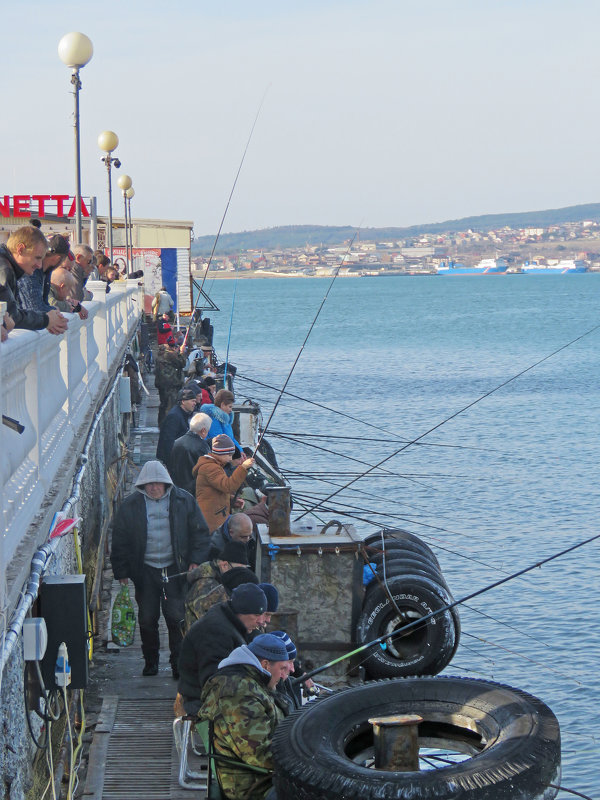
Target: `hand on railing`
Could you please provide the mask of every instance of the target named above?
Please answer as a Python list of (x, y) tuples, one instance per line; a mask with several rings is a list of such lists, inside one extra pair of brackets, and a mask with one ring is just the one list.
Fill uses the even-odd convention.
[(47, 327), (48, 332), (55, 335), (59, 335), (63, 333), (67, 330), (67, 320), (58, 310), (53, 310), (46, 313), (49, 321)]

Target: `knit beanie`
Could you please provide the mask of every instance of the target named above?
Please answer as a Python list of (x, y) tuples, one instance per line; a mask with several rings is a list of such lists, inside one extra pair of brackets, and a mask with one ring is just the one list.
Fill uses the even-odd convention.
[(273, 662), (282, 661), (288, 661), (289, 659), (285, 645), (279, 638), (270, 634), (260, 634), (247, 646), (258, 659), (266, 659)]
[(288, 660), (295, 660), (297, 656), (297, 651), (295, 646), (291, 639), (287, 633), (283, 631), (272, 631), (271, 635), (275, 636), (282, 640), (286, 648), (288, 655)]
[(234, 567), (221, 575), (221, 582), (229, 594), (237, 587), (244, 583), (254, 584), (258, 585), (258, 578), (249, 567)]
[(247, 546), (245, 542), (231, 540), (226, 542), (221, 552), (217, 557), (218, 559), (223, 561), (245, 565), (249, 564)]
[(219, 434), (212, 439), (211, 449), (214, 454), (220, 455), (233, 454), (236, 448), (234, 443), (228, 435), (224, 434)]
[(267, 611), (271, 613), (278, 611), (279, 597), (278, 591), (275, 586), (269, 583), (260, 583), (259, 586), (265, 594), (267, 601)]
[(267, 600), (265, 594), (259, 586), (252, 583), (243, 583), (233, 590), (230, 603), (233, 611), (237, 614), (255, 614), (260, 615), (267, 611)]

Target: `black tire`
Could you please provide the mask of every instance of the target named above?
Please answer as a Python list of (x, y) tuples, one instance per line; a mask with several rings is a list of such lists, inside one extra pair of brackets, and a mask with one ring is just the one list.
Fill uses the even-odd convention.
[[(427, 573), (433, 580), (437, 580), (444, 585), (446, 583), (440, 568), (436, 566), (427, 558), (418, 554), (404, 551), (393, 551), (385, 555), (385, 559), (381, 556), (377, 556), (370, 559), (369, 563), (375, 564), (376, 571), (383, 573), (383, 566), (385, 560), (386, 573), (388, 577), (392, 574), (394, 570), (399, 574), (399, 564), (405, 563), (410, 566), (411, 564)], [(407, 569), (405, 572), (411, 571)]]
[[(430, 550), (429, 546), (421, 539), (416, 535), (401, 529), (384, 529), (383, 534), (386, 544), (390, 542), (397, 542), (410, 541), (425, 547)], [(364, 538), (363, 543), (366, 545), (381, 545), (381, 531)]]
[(432, 561), (435, 565), (439, 566), (438, 559), (430, 548), (423, 542), (408, 540), (398, 541), (390, 539), (385, 539), (385, 551), (382, 546), (381, 542), (368, 545), (365, 547), (365, 551), (369, 557), (380, 555), (384, 553), (388, 554), (392, 552), (416, 552)]
[[(284, 719), (276, 729), (273, 742), (275, 768), (274, 783), (278, 797), (294, 800), (388, 800), (402, 798), (417, 800), (551, 800), (558, 793), (547, 787), (560, 784), (560, 731), (555, 715), (540, 699), (519, 690), (489, 681), (446, 677), (414, 678), (376, 683), (348, 690), (318, 701)], [(437, 741), (470, 755), (466, 760), (436, 769), (407, 772), (391, 772), (365, 767), (363, 756), (369, 752), (373, 739), (369, 717), (416, 714), (424, 718), (419, 727), (419, 745), (434, 746)]]
[[(391, 577), (395, 577), (402, 578), (402, 575), (413, 574), (419, 577), (424, 577), (429, 578), (440, 585), (447, 592), (451, 599), (453, 599), (449, 588), (444, 579), (433, 578), (430, 572), (427, 572), (409, 565), (406, 561), (398, 559), (390, 559), (387, 566), (387, 576), (388, 584)], [(460, 640), (461, 626), (458, 607), (454, 606), (450, 610), (455, 626), (455, 643), (452, 651), (448, 659), (448, 663), (451, 662), (458, 648)], [(375, 577), (365, 588), (365, 602), (367, 593), (373, 592), (377, 588), (384, 591)], [(382, 564), (376, 568), (376, 573), (383, 582), (383, 573)]]
[[(382, 678), (427, 675), (435, 675), (447, 666), (456, 650), (457, 629), (451, 611), (444, 611), (424, 624), (415, 626), (408, 634), (390, 638), (370, 648), (366, 659), (363, 663), (370, 678)], [(392, 632), (402, 626), (413, 622), (452, 603), (451, 595), (442, 587), (427, 578), (414, 575), (404, 575), (388, 579), (388, 588), (400, 612), (400, 616), (386, 594), (379, 586), (366, 594), (356, 629), (358, 643), (364, 644)]]

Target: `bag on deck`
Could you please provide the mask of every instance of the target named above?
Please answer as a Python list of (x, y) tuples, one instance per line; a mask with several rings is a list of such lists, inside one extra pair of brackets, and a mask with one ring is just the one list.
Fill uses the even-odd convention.
[(113, 604), (111, 620), (111, 631), (112, 641), (122, 647), (130, 646), (134, 641), (135, 623), (135, 615), (133, 606), (129, 592), (129, 586), (126, 584), (122, 584)]

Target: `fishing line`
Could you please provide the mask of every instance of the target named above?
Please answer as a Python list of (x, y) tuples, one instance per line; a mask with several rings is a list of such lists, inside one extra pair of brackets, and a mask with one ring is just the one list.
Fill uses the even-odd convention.
[(339, 272), (345, 261), (359, 232), (360, 226), (359, 226), (353, 236), (346, 252), (335, 272), (313, 320), (281, 390), (274, 405), (254, 451), (253, 456), (254, 457), (265, 435), (270, 423), (282, 397), (286, 387), (300, 358), (305, 346), (331, 290), (335, 281), (339, 274)]
[[(412, 441), (404, 445), (389, 456), (385, 458), (364, 473), (363, 478), (372, 471), (388, 461), (413, 444), (416, 443), (429, 434), (466, 411), (507, 385), (564, 350), (596, 331), (600, 328), (600, 323), (537, 361), (506, 380), (474, 400), (417, 437)], [(312, 508), (295, 519), (296, 522), (312, 510)], [(340, 492), (339, 491), (324, 499), (323, 503)], [(346, 488), (361, 478), (358, 478), (351, 481), (345, 488)]]
[(552, 784), (548, 784), (548, 788), (554, 788), (568, 793), (574, 796), (581, 798), (584, 800), (594, 800), (590, 796), (580, 793), (574, 790), (568, 789), (561, 785)]
[[(191, 317), (192, 317), (197, 309), (203, 289), (221, 232), (237, 183), (248, 149), (251, 140), (266, 96), (270, 87), (270, 83), (265, 90), (254, 119), (246, 144), (228, 199), (212, 248), (202, 281), (198, 291), (198, 294)], [(189, 331), (191, 326), (189, 324), (183, 344), (186, 344)]]
[[(380, 430), (388, 435), (405, 442), (418, 444), (425, 447), (437, 447), (476, 450), (482, 450), (485, 452), (495, 452), (492, 448), (479, 448), (471, 446), (430, 442), (411, 442), (397, 434), (373, 423), (368, 422), (363, 418), (358, 418), (336, 409), (306, 398), (300, 396), (288, 391), (282, 391), (281, 393), (293, 398), (347, 418), (360, 423), (364, 426)], [(238, 373), (235, 378), (250, 382), (275, 391), (280, 391), (276, 387)]]
[(600, 533), (591, 537), (554, 554), (495, 582), (438, 609), (414, 621), (385, 634), (357, 648), (298, 678), (291, 679), (295, 682), (302, 682), (326, 670), (332, 666), (344, 660), (394, 636), (406, 636), (408, 632), (453, 608), (527, 573), (600, 538)]
[[(334, 455), (363, 465), (370, 466), (368, 462), (356, 458), (318, 445), (300, 440), (292, 440), (295, 444), (304, 446), (308, 448), (312, 448), (328, 454)], [(402, 478), (431, 491), (438, 491), (433, 487), (429, 486), (416, 480), (408, 478), (406, 475), (395, 472), (386, 469), (381, 471), (380, 475), (390, 475), (397, 478)], [(278, 437), (284, 439), (287, 437)]]

